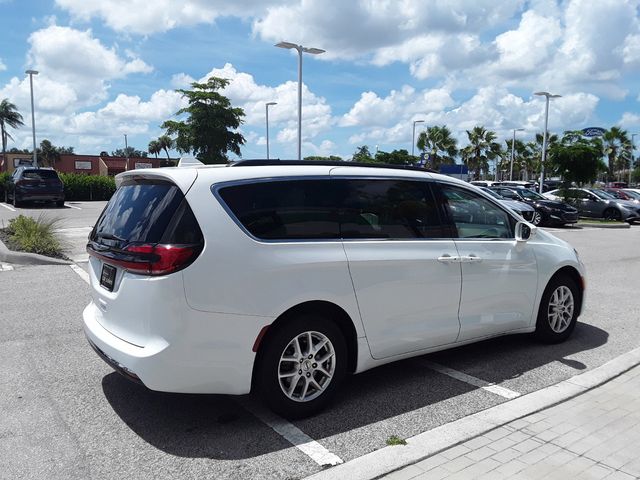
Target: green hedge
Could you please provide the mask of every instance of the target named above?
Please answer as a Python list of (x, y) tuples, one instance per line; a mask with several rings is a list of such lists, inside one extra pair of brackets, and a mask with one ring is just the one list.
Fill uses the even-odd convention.
[(86, 200), (109, 200), (116, 190), (114, 177), (90, 175), (72, 174), (58, 173), (64, 185), (65, 200), (71, 201)]
[(0, 202), (5, 200), (5, 186), (10, 176), (11, 175), (7, 172), (3, 172), (5, 173), (0, 173)]

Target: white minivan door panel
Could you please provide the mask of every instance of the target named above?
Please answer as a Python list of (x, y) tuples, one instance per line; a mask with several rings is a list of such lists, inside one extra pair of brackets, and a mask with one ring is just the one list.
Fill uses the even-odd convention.
[(461, 271), (456, 248), (453, 240), (441, 240), (415, 241), (406, 240), (400, 241), (345, 241), (344, 245), (363, 323), (373, 358), (379, 359), (455, 342), (459, 331), (458, 311), (461, 285)]
[(537, 264), (533, 246), (524, 244), (519, 244), (514, 240), (460, 239), (456, 241), (461, 260), (463, 282), (459, 316), (461, 325), (459, 341), (463, 341), (484, 336), (496, 334), (530, 326), (537, 290)]

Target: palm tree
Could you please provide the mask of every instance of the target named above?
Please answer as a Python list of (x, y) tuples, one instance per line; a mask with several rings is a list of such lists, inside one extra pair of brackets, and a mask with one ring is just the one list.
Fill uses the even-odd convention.
[(3, 163), (6, 157), (6, 147), (8, 139), (13, 139), (7, 130), (8, 126), (14, 129), (24, 125), (22, 115), (17, 110), (16, 106), (10, 102), (5, 98), (0, 103), (0, 134), (2, 145)]
[(38, 155), (45, 166), (49, 166), (54, 167), (56, 162), (59, 158), (59, 151), (49, 140), (45, 139), (41, 141), (39, 150)]
[(627, 163), (630, 158), (631, 143), (629, 139), (627, 131), (620, 128), (621, 127), (614, 126), (603, 134), (602, 138), (603, 142), (603, 154), (608, 158), (609, 179), (613, 179), (615, 170), (621, 170), (627, 167)]
[(153, 140), (149, 142), (148, 147), (148, 151), (150, 154), (154, 154), (156, 159), (158, 158), (158, 154), (160, 153), (162, 149), (158, 141), (159, 140)]
[(424, 153), (428, 163), (432, 168), (437, 169), (443, 164), (451, 164), (455, 163), (455, 157), (458, 152), (456, 145), (457, 141), (452, 137), (449, 129), (445, 126), (434, 126), (426, 128), (426, 132), (421, 132), (417, 142), (417, 147)]
[(167, 156), (167, 160), (170, 160), (169, 151), (169, 149), (173, 148), (175, 144), (174, 140), (170, 137), (167, 135), (161, 135), (157, 140), (160, 150), (164, 150), (165, 151)]
[(470, 143), (460, 151), (463, 161), (474, 174), (474, 179), (480, 178), (480, 173), (487, 173), (489, 169), (489, 162), (500, 157), (502, 152), (500, 144), (495, 141), (497, 137), (495, 132), (487, 130), (482, 126), (476, 126), (470, 131), (466, 131)]

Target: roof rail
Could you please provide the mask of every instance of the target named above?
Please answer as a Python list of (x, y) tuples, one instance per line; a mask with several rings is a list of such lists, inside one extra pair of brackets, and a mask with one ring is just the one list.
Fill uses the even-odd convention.
[(348, 167), (384, 168), (418, 171), (434, 173), (438, 173), (436, 171), (417, 166), (411, 165), (387, 164), (383, 163), (368, 163), (345, 161), (326, 161), (304, 160), (282, 160), (272, 159), (268, 160), (241, 160), (229, 163), (228, 167), (253, 166), (325, 166)]

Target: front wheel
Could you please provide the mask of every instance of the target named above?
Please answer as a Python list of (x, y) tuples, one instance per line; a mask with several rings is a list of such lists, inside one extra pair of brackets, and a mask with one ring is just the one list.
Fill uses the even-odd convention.
[(542, 341), (546, 343), (558, 343), (567, 339), (575, 327), (579, 313), (580, 291), (574, 280), (570, 277), (565, 275), (561, 275), (552, 279), (547, 286), (542, 297), (537, 319), (535, 335)]
[(292, 319), (267, 338), (259, 359), (257, 385), (269, 407), (281, 416), (289, 418), (302, 418), (313, 414), (324, 408), (334, 395), (346, 372), (347, 352), (345, 341), (341, 331), (331, 320), (315, 314), (305, 314)]
[(618, 209), (614, 208), (610, 208), (604, 211), (603, 217), (608, 220), (621, 221), (622, 217), (621, 213)]

